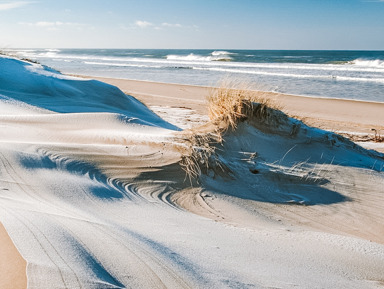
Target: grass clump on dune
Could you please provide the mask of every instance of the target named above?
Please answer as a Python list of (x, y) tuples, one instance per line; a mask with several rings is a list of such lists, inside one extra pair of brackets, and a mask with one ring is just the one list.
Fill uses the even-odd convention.
[(222, 81), (220, 86), (211, 90), (207, 98), (208, 104), (208, 113), (212, 122), (218, 126), (220, 130), (236, 129), (238, 123), (246, 120), (252, 118), (263, 122), (267, 121), (272, 114), (271, 109), (279, 109), (276, 103), (271, 100), (266, 92), (258, 91), (252, 88), (250, 84), (238, 81)]
[(187, 146), (181, 158), (180, 164), (192, 184), (193, 180), (197, 180), (202, 174), (208, 175), (211, 170), (215, 175), (227, 171), (227, 168), (221, 160), (216, 151), (221, 143), (221, 135), (217, 134), (216, 131), (208, 132), (200, 132), (192, 130), (189, 130), (184, 133)]
[(223, 160), (217, 153), (223, 141), (223, 135), (229, 130), (235, 130), (239, 123), (247, 120), (270, 124), (276, 124), (279, 120), (280, 116), (277, 112), (277, 105), (267, 98), (268, 93), (257, 91), (251, 88), (249, 84), (237, 81), (222, 81), (218, 87), (212, 88), (207, 98), (210, 123), (200, 128), (188, 130), (183, 132), (187, 144), (187, 148), (183, 154), (180, 164), (190, 180), (197, 179), (203, 174), (207, 175), (211, 174), (215, 175), (229, 175), (230, 170)]

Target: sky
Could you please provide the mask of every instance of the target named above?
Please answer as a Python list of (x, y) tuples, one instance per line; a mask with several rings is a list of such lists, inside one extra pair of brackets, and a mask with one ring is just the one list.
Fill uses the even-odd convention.
[(168, 0), (52, 0), (18, 1), (0, 0), (0, 48), (132, 48), (197, 49), (291, 49), (366, 50), (384, 50), (384, 0)]

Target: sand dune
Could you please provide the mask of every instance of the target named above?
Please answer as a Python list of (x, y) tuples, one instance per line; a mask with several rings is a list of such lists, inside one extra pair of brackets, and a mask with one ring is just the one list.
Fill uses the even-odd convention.
[[(191, 187), (178, 162), (188, 146), (183, 132), (175, 125), (161, 119), (131, 96), (127, 96), (115, 87), (99, 82), (64, 76), (39, 65), (1, 56), (0, 67), (0, 220), (27, 265), (28, 288), (318, 288), (379, 288), (383, 286), (384, 248), (382, 216), (384, 204), (382, 197), (384, 160), (380, 154), (360, 148), (351, 142), (330, 132), (312, 128), (276, 112), (284, 121), (277, 126), (250, 120), (240, 125), (237, 131), (226, 133), (224, 145), (215, 156), (228, 168), (230, 173), (217, 174), (215, 168), (199, 178), (199, 185)], [(12, 283), (18, 278), (10, 275), (1, 267), (1, 280)]]

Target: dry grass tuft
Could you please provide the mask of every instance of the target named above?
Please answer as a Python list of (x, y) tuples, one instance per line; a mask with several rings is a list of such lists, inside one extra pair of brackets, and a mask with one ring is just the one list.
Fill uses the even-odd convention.
[(218, 88), (213, 88), (207, 98), (209, 115), (211, 122), (211, 129), (207, 132), (192, 130), (184, 131), (183, 135), (187, 144), (187, 147), (182, 156), (180, 163), (192, 185), (192, 180), (197, 180), (203, 174), (213, 174), (213, 178), (217, 175), (228, 177), (231, 171), (217, 152), (222, 144), (223, 140), (223, 135), (228, 129), (235, 130), (239, 123), (248, 119), (254, 123), (254, 121), (265, 124), (274, 124), (278, 123), (283, 114), (277, 111), (278, 106), (268, 98), (268, 93), (257, 91), (253, 89), (250, 85), (239, 81), (223, 81)]
[(229, 129), (236, 129), (238, 123), (252, 117), (264, 121), (269, 117), (270, 113), (269, 108), (280, 109), (276, 103), (271, 100), (266, 92), (257, 91), (250, 86), (252, 85), (238, 81), (230, 81), (226, 80), (221, 82), (218, 88), (213, 88), (207, 98), (208, 102), (208, 111), (211, 121), (223, 128), (224, 130)]
[(222, 142), (222, 135), (216, 130), (206, 133), (200, 133), (190, 130), (184, 134), (187, 145), (187, 147), (182, 156), (180, 163), (181, 166), (185, 172), (191, 184), (203, 174), (207, 175), (212, 171), (213, 176), (220, 175), (227, 175), (230, 171), (223, 161), (217, 153), (218, 147)]

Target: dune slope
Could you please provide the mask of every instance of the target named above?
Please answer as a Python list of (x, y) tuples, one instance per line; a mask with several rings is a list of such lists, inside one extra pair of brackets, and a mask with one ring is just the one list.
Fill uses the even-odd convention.
[[(48, 68), (7, 57), (0, 58), (0, 219), (27, 265), (28, 288), (315, 288), (379, 288), (383, 286), (384, 244), (378, 236), (374, 243), (353, 231), (366, 224), (380, 220), (382, 209), (383, 160), (379, 155), (364, 150), (331, 134), (302, 126), (289, 133), (292, 128), (291, 119), (271, 130), (264, 129), (269, 124), (255, 125), (251, 122), (242, 124), (237, 131), (227, 135), (224, 150), (217, 155), (230, 171), (225, 174), (216, 174), (216, 169), (200, 177), (200, 186), (190, 187), (178, 163), (187, 145), (180, 129), (161, 119), (132, 97), (107, 84), (64, 76)], [(347, 231), (339, 228), (346, 218), (356, 218)], [(374, 234), (368, 229), (363, 233), (371, 238)], [(361, 208), (370, 213), (362, 219)], [(363, 190), (369, 179), (369, 190)], [(334, 227), (329, 216), (333, 212)]]

